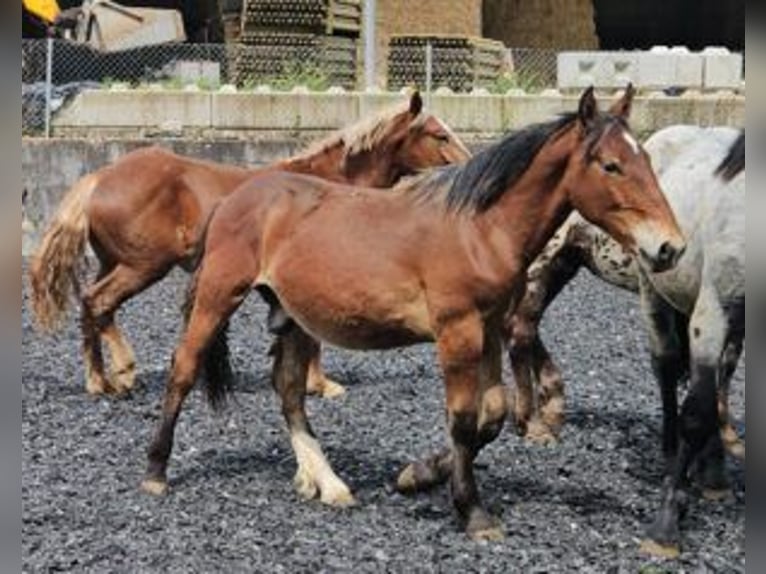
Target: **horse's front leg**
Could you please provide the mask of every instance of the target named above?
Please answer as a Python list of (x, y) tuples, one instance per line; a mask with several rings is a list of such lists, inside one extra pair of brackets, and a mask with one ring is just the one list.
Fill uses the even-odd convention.
[(662, 402), (663, 423), (662, 434), (662, 449), (665, 461), (662, 500), (662, 507), (654, 522), (648, 530), (648, 538), (642, 545), (643, 550), (649, 553), (665, 556), (674, 556), (678, 554), (680, 489), (683, 485), (679, 473), (678, 409), (677, 386), (686, 372), (681, 338), (678, 334), (681, 327), (685, 327), (685, 321), (680, 325), (682, 318), (654, 289), (645, 277), (641, 279), (641, 306), (648, 332), (652, 366), (659, 386)]
[(561, 374), (540, 338), (539, 325), (546, 310), (561, 291), (575, 276), (582, 266), (588, 245), (582, 243), (572, 231), (566, 232), (562, 228), (528, 270), (525, 294), (512, 316), (506, 319), (505, 332), (509, 356), (514, 376), (514, 404), (513, 408), (517, 429), (521, 435), (534, 442), (543, 443), (556, 442), (564, 417), (564, 387)]
[(426, 459), (408, 465), (399, 476), (397, 485), (400, 491), (411, 492), (423, 490), (450, 479), (453, 502), (468, 535), (474, 539), (498, 539), (504, 536), (500, 525), (484, 508), (480, 499), (473, 472), (473, 461), (483, 446), (494, 440), (500, 432), (508, 411), (507, 393), (501, 382), (501, 338), (498, 329), (485, 333), (480, 319), (471, 317), (451, 324), (440, 332), (437, 341), (440, 360), (444, 371), (446, 388), (448, 435), (451, 443), (450, 448)]
[(273, 348), (274, 362), (272, 377), (273, 384), (281, 399), (283, 415), (288, 425), (291, 441), (298, 465), (294, 481), (298, 493), (305, 498), (310, 499), (319, 495), (322, 502), (334, 506), (347, 506), (355, 504), (355, 500), (346, 484), (336, 475), (326, 458), (309, 424), (305, 410), (305, 400), (308, 369), (312, 359), (318, 357), (319, 344), (304, 332), (293, 322), (288, 332), (279, 336)]

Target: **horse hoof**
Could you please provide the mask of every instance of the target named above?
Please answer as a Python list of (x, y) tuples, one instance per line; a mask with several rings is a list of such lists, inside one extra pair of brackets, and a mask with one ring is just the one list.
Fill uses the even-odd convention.
[(94, 375), (91, 375), (86, 378), (86, 392), (91, 396), (95, 398), (99, 398), (104, 395), (111, 395), (115, 393), (116, 389), (109, 380), (103, 377)]
[(655, 557), (666, 559), (678, 559), (680, 556), (680, 547), (676, 544), (663, 544), (650, 539), (642, 541), (640, 548), (641, 552)]
[(346, 508), (356, 506), (358, 503), (348, 488), (344, 487), (345, 488), (339, 488), (334, 491), (326, 491), (321, 493), (320, 501), (324, 504), (339, 508)]
[(744, 461), (745, 459), (745, 445), (743, 441), (737, 438), (738, 439), (724, 441), (725, 448), (728, 453), (735, 458)]
[(324, 398), (336, 398), (341, 396), (345, 394), (347, 390), (343, 386), (336, 382), (330, 379), (325, 379), (322, 387), (319, 394)]
[(136, 375), (134, 366), (129, 367), (118, 370), (111, 375), (114, 380), (113, 388), (114, 387), (116, 392), (113, 394), (120, 395), (125, 394), (132, 390), (135, 384)]
[(524, 438), (529, 442), (536, 445), (543, 446), (555, 445), (558, 441), (557, 437), (547, 425), (540, 421), (531, 421), (527, 427), (527, 431)]
[(745, 450), (745, 445), (742, 441), (738, 441), (738, 442), (726, 445), (726, 450), (734, 457), (738, 459), (743, 461), (746, 459)]
[(502, 527), (498, 526), (467, 532), (470, 539), (474, 541), (484, 541), (497, 542), (505, 539), (505, 533)]
[(299, 469), (294, 478), (294, 485), (297, 492), (301, 497), (307, 500), (311, 500), (317, 497), (319, 493), (318, 487), (313, 479), (306, 472), (301, 469)]
[(416, 475), (415, 464), (411, 463), (406, 466), (400, 473), (397, 479), (396, 486), (397, 491), (402, 494), (411, 494), (418, 491), (418, 483)]
[(718, 489), (712, 488), (703, 488), (701, 494), (704, 499), (713, 502), (717, 502), (722, 501), (732, 496), (732, 490), (729, 488), (722, 488)]
[(466, 532), (470, 539), (476, 541), (499, 541), (505, 539), (505, 532), (499, 520), (482, 512), (482, 514), (474, 515), (467, 525)]
[(159, 497), (167, 495), (168, 487), (167, 482), (157, 479), (145, 479), (141, 484), (141, 490), (151, 495)]

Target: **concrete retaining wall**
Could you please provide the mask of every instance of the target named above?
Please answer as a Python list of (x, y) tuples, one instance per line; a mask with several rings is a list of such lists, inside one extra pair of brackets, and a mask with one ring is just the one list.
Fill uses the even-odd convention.
[[(248, 93), (168, 91), (104, 91), (85, 91), (55, 117), (54, 130), (58, 136), (139, 138), (154, 137), (260, 138), (276, 132), (281, 138), (311, 134), (315, 135), (340, 128), (386, 106), (400, 102), (406, 97), (400, 94), (328, 93)], [(578, 96), (561, 94), (555, 90), (538, 95), (511, 93), (505, 96), (433, 94), (430, 108), (462, 135), (489, 138), (576, 108)], [(668, 97), (658, 93), (638, 97), (634, 105), (633, 128), (640, 133), (649, 133), (674, 123), (743, 126), (745, 118), (745, 97), (732, 93), (692, 94), (682, 97)], [(604, 106), (613, 98), (604, 97)]]
[(23, 252), (28, 253), (37, 243), (41, 232), (54, 213), (64, 193), (81, 177), (106, 165), (128, 152), (147, 145), (160, 145), (181, 154), (234, 165), (261, 166), (295, 154), (305, 143), (299, 140), (263, 141), (255, 143), (236, 141), (199, 142), (195, 141), (150, 141), (126, 140), (102, 142), (91, 140), (40, 140), (28, 139), (22, 141), (22, 177), (23, 189), (26, 193), (22, 234)]

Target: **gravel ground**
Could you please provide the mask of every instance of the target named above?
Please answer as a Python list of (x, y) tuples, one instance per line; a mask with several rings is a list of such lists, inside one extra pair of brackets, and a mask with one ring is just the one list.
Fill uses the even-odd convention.
[[(661, 460), (659, 453), (660, 403), (651, 373), (636, 298), (608, 287), (583, 273), (559, 298), (544, 323), (545, 337), (568, 378), (568, 412), (562, 443), (550, 448), (526, 445), (507, 427), (499, 439), (482, 452), (477, 462), (479, 486), (490, 509), (501, 516), (508, 534), (504, 543), (472, 543), (458, 530), (446, 489), (410, 498), (396, 494), (390, 486), (403, 463), (444, 443), (443, 390), (431, 345), (365, 355), (328, 349), (323, 362), (331, 375), (348, 386), (350, 392), (340, 400), (309, 400), (309, 415), (336, 471), (351, 485), (361, 505), (341, 511), (298, 499), (290, 484), (295, 465), (275, 395), (269, 385), (263, 305), (252, 296), (233, 321), (232, 344), (239, 378), (234, 401), (222, 415), (212, 415), (199, 391), (192, 392), (179, 423), (175, 449), (169, 468), (171, 494), (159, 501), (138, 491), (148, 445), (180, 320), (178, 309), (185, 279), (180, 272), (129, 304), (121, 319), (140, 360), (138, 389), (126, 400), (94, 400), (85, 395), (75, 319), (57, 336), (43, 338), (33, 332), (26, 291), (23, 306), (23, 558), (25, 571), (309, 572), (508, 572), (583, 572), (743, 571), (745, 567), (745, 488), (743, 464), (728, 461), (734, 497), (718, 504), (694, 500), (683, 523), (683, 555), (679, 562), (656, 562), (638, 553), (638, 540), (659, 499)], [(744, 368), (741, 364), (732, 388), (732, 410), (744, 434)]]

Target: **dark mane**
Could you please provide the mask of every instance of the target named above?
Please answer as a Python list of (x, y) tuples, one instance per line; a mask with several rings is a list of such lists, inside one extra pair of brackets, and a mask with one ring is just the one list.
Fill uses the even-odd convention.
[(484, 211), (493, 205), (526, 171), (544, 144), (556, 133), (576, 119), (576, 113), (563, 114), (553, 121), (533, 125), (506, 137), (501, 141), (479, 153), (463, 166), (452, 167), (439, 172), (432, 184), (445, 183), (451, 179), (446, 197), (447, 208), (458, 211), (472, 209), (479, 212)]
[(742, 130), (739, 136), (730, 148), (727, 155), (715, 171), (715, 175), (720, 177), (726, 182), (731, 181), (745, 169), (745, 157), (746, 153), (745, 138), (745, 130)]

